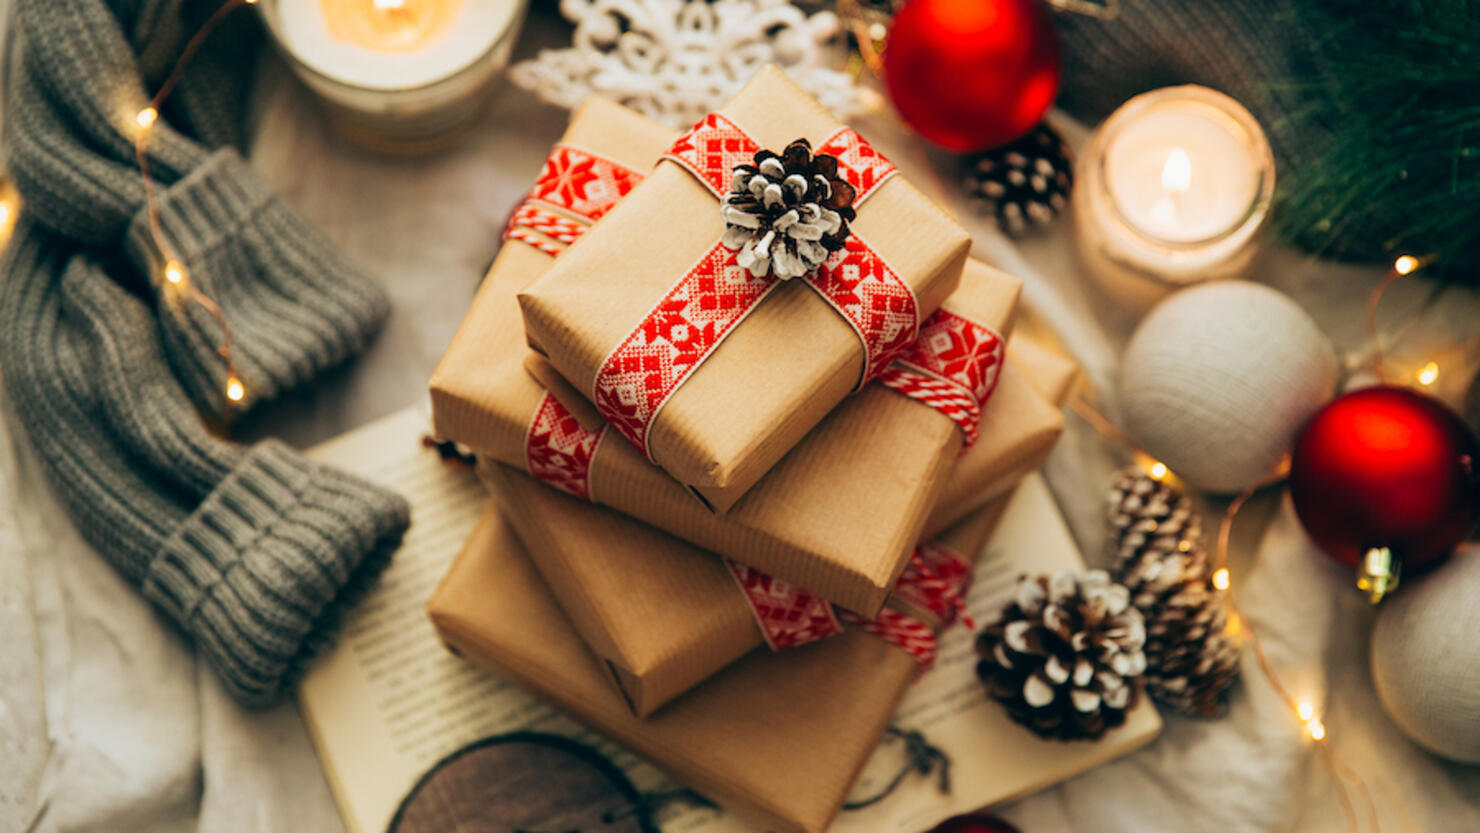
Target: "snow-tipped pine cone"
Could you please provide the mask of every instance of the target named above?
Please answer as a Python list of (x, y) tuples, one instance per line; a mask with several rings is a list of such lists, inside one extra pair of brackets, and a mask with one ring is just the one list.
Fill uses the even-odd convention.
[(1109, 493), (1109, 545), (1113, 576), (1130, 590), (1133, 604), (1141, 610), (1146, 622), (1147, 690), (1155, 699), (1186, 714), (1212, 718), (1225, 712), (1228, 691), (1239, 673), (1239, 641), (1227, 632), (1229, 609), (1226, 593), (1212, 585), (1212, 565), (1202, 541), (1202, 522), (1192, 500), (1172, 485), (1133, 468), (1121, 472)]
[(1095, 570), (1084, 573), (1062, 572), (1050, 576), (1022, 577), (1013, 601), (1003, 608), (996, 621), (982, 628), (976, 641), (977, 672), (991, 697), (1004, 705), (1011, 717), (1043, 737), (1061, 740), (1093, 739), (1124, 723), (1128, 711), (1138, 702), (1146, 666), (1144, 622), (1125, 587), (1114, 583), (1105, 571)]
[(740, 250), (735, 261), (757, 278), (770, 273), (783, 280), (803, 275), (821, 265), (828, 255), (842, 248), (849, 232), (848, 221), (855, 219), (853, 187), (838, 176), (838, 158), (828, 154), (813, 154), (809, 141), (797, 138), (779, 155), (763, 148), (754, 155), (754, 164), (735, 166), (729, 191), (722, 200), (721, 214), (727, 225), (722, 240), (727, 248)]

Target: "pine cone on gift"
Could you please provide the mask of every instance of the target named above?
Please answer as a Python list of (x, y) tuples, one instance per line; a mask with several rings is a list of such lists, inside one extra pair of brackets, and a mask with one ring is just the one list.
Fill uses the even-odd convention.
[(1047, 226), (1066, 206), (1072, 183), (1072, 163), (1068, 145), (1045, 120), (1024, 136), (1005, 145), (967, 156), (964, 161), (963, 187), (982, 213), (992, 215), (1000, 229), (1009, 236), (1018, 237), (1033, 228)]
[(1140, 609), (1146, 621), (1147, 689), (1155, 699), (1181, 712), (1211, 718), (1225, 712), (1227, 693), (1239, 671), (1239, 645), (1227, 631), (1228, 607), (1225, 591), (1213, 587), (1211, 563), (1202, 542), (1202, 524), (1190, 498), (1172, 486), (1133, 468), (1120, 473), (1108, 496), (1112, 574), (1131, 591), (1133, 605)]
[(1124, 723), (1126, 714), (1139, 700), (1146, 660), (1143, 650), (1145, 631), (1141, 613), (1131, 604), (1128, 589), (1112, 582), (1107, 572), (1096, 570), (1080, 574), (1068, 572), (1020, 579), (1014, 600), (1001, 611), (997, 621), (984, 627), (977, 637), (977, 672), (991, 697), (1004, 705), (1012, 718), (1045, 738), (1062, 740), (1093, 739)]
[(849, 232), (848, 221), (854, 220), (854, 188), (838, 176), (838, 158), (828, 154), (814, 154), (808, 141), (797, 138), (780, 155), (765, 149), (756, 152), (753, 165), (735, 166), (730, 191), (724, 196), (721, 211), (727, 226), (722, 239), (726, 247), (739, 250), (737, 263), (758, 278), (769, 272), (784, 280), (803, 275), (822, 264), (829, 254), (842, 248)]

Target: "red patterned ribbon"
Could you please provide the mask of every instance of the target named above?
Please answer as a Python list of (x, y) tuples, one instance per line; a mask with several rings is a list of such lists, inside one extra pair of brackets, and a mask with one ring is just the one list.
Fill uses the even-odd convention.
[(921, 544), (912, 554), (909, 562), (894, 590), (895, 595), (902, 600), (928, 611), (940, 621), (942, 627), (947, 627), (959, 619), (971, 630), (977, 628), (966, 610), (965, 597), (970, 587), (972, 572), (970, 562), (945, 545), (937, 542)]
[(547, 392), (536, 411), (526, 435), (526, 468), (530, 475), (562, 491), (587, 501), (592, 499), (590, 476), (591, 462), (605, 433), (605, 425), (594, 431), (584, 428), (555, 397)]
[[(659, 411), (681, 384), (780, 281), (772, 276), (755, 277), (735, 263), (735, 252), (716, 242), (687, 272), (604, 361), (595, 378), (591, 397), (603, 417), (649, 458), (648, 432)], [(854, 232), (843, 247), (804, 279), (842, 315), (864, 343), (866, 362), (859, 386), (871, 381), (914, 341), (919, 325), (917, 302), (908, 284)], [(734, 166), (751, 162), (760, 145), (735, 123), (714, 112), (675, 142), (664, 158), (683, 166), (719, 197), (727, 191)], [(853, 130), (844, 127), (820, 145), (817, 152), (837, 155), (840, 175), (856, 188), (856, 206), (896, 172), (894, 166)]]
[(977, 440), (982, 409), (997, 385), (1004, 356), (1005, 342), (992, 328), (943, 308), (936, 311), (922, 326), (919, 337), (906, 353), (879, 377), (880, 383), (940, 411), (957, 423), (966, 437), (963, 451)]
[[(768, 646), (774, 651), (795, 647), (840, 633), (844, 622), (860, 627), (908, 652), (928, 672), (937, 657), (937, 630), (907, 614), (887, 608), (872, 620), (836, 608), (824, 599), (753, 568), (725, 559), (726, 564), (749, 604)], [(975, 625), (965, 613), (964, 596), (970, 584), (970, 563), (943, 544), (931, 543), (919, 546), (895, 586), (894, 595), (935, 615), (942, 630), (959, 619), (975, 630)]]
[(840, 632), (842, 628), (832, 604), (787, 582), (776, 579), (765, 573), (729, 559), (724, 560), (747, 600), (768, 646), (773, 650), (796, 647)]
[(575, 241), (589, 225), (605, 214), (643, 179), (642, 173), (602, 156), (570, 145), (555, 145), (546, 160), (539, 176), (525, 200), (516, 211), (505, 233), (506, 238), (519, 240), (553, 256)]

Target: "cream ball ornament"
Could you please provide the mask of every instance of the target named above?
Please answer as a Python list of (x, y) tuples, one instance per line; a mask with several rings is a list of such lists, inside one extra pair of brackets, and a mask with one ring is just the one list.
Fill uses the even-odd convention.
[(1480, 764), (1480, 628), (1480, 546), (1469, 545), (1427, 575), (1409, 581), (1380, 607), (1371, 640), (1371, 670), (1375, 688), (1385, 709), (1402, 731), (1418, 744), (1443, 757), (1464, 763)]
[(1212, 492), (1236, 493), (1272, 474), (1291, 449), (1299, 428), (1334, 394), (1340, 373), (1334, 348), (1309, 315), (1287, 296), (1266, 286), (1243, 281), (1220, 281), (1185, 289), (1164, 300), (1148, 313), (1132, 337), (1121, 366), (1119, 402), (1126, 431), (1146, 450), (1192, 486)]

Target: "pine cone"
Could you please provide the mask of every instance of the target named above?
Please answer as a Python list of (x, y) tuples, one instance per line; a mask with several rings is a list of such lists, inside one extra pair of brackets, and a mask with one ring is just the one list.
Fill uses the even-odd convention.
[(1121, 473), (1109, 493), (1110, 543), (1113, 576), (1130, 590), (1133, 603), (1146, 617), (1147, 690), (1159, 701), (1182, 712), (1203, 717), (1219, 716), (1226, 710), (1226, 695), (1239, 670), (1239, 645), (1227, 632), (1228, 608), (1226, 593), (1211, 585), (1212, 566), (1202, 542), (1202, 525), (1190, 499), (1173, 487), (1133, 468)]
[(1010, 716), (1043, 737), (1062, 740), (1093, 739), (1124, 723), (1127, 711), (1137, 703), (1147, 660), (1142, 650), (1145, 638), (1142, 615), (1131, 603), (1128, 589), (1112, 582), (1105, 571), (1096, 570), (1081, 574), (1068, 572), (1020, 579), (1014, 600), (1003, 609), (997, 621), (984, 627), (976, 640), (977, 672), (991, 697), (1005, 705)]
[(735, 166), (730, 191), (724, 197), (721, 211), (727, 227), (722, 240), (726, 247), (739, 250), (737, 263), (758, 278), (770, 272), (784, 280), (803, 275), (819, 266), (831, 253), (842, 248), (849, 231), (847, 223), (856, 217), (852, 204), (856, 195), (852, 186), (838, 177), (838, 158), (828, 154), (813, 154), (809, 142), (799, 138), (788, 145), (781, 156), (765, 148), (754, 155), (755, 164)]
[(1035, 227), (1045, 226), (1065, 208), (1072, 183), (1072, 163), (1067, 143), (1047, 122), (1041, 122), (1026, 135), (1005, 145), (965, 157), (963, 186), (983, 214), (991, 214), (1005, 234), (1016, 237)]

